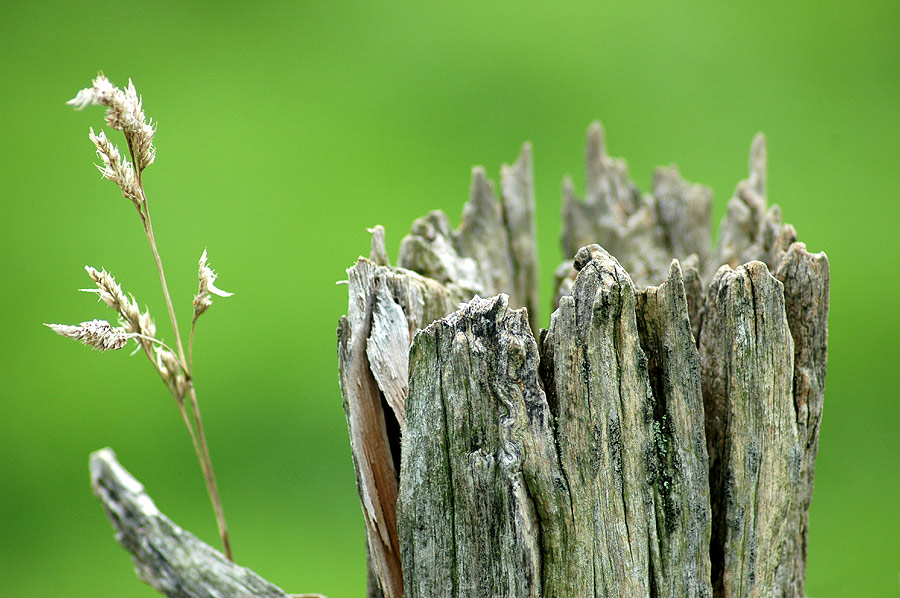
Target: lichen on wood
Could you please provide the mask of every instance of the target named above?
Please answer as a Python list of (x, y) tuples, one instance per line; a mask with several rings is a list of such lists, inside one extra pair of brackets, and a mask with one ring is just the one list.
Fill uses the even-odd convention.
[(637, 293), (637, 320), (642, 350), (648, 359), (648, 375), (654, 400), (653, 431), (658, 463), (653, 485), (658, 536), (658, 565), (653, 568), (658, 596), (710, 596), (709, 538), (711, 521), (708, 454), (706, 450), (703, 402), (700, 379), (700, 356), (696, 346), (692, 309), (684, 275), (678, 261), (673, 259), (667, 280), (658, 287), (649, 287)]
[(573, 529), (565, 480), (555, 457), (551, 414), (537, 377), (538, 350), (524, 310), (510, 310), (506, 295), (487, 299), (475, 298), (450, 316), (433, 323), (418, 334), (411, 351), (410, 393), (408, 399), (409, 418), (403, 431), (401, 481), (398, 505), (406, 597), (499, 595), (542, 596), (543, 576), (567, 581), (562, 565)]
[(709, 287), (700, 344), (701, 363), (713, 518), (711, 543), (712, 581), (716, 597), (777, 595), (776, 572), (785, 556), (782, 549), (788, 538), (791, 506), (799, 480), (801, 456), (792, 397), (793, 345), (785, 313), (783, 285), (771, 275), (763, 262), (755, 261), (732, 270), (727, 264), (719, 270)]

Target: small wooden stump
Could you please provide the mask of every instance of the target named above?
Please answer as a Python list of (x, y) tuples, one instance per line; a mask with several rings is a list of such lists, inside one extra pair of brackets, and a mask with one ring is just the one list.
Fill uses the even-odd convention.
[(758, 134), (751, 146), (750, 177), (738, 186), (721, 226), (718, 246), (710, 248), (711, 191), (683, 180), (674, 167), (657, 170), (652, 194), (642, 195), (630, 180), (624, 162), (607, 156), (599, 123), (587, 132), (587, 196), (582, 202), (565, 182), (563, 248), (575, 256), (557, 269), (556, 307), (548, 330), (537, 331), (534, 312), (535, 255), (529, 145), (514, 167), (504, 167), (499, 198), (481, 169), (474, 170), (471, 199), (455, 232), (440, 211), (416, 222), (401, 245), (400, 269), (387, 266), (383, 229), (375, 231), (371, 261), (363, 258), (348, 271), (350, 308), (338, 329), (342, 389), (368, 536), (371, 596), (430, 598), (442, 596), (803, 596), (809, 507), (825, 380), (829, 275), (826, 255), (808, 253), (778, 209), (765, 203), (765, 139)]

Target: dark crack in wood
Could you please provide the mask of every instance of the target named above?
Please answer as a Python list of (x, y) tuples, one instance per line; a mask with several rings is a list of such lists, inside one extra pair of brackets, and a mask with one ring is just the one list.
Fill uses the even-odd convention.
[(800, 481), (802, 452), (798, 439), (796, 416), (792, 394), (794, 347), (785, 311), (784, 285), (770, 274), (764, 262), (754, 261), (733, 270), (726, 265), (721, 267), (709, 287), (700, 341), (701, 371), (710, 472), (712, 514), (711, 558), (713, 591), (718, 598), (780, 596), (779, 569), (783, 567), (785, 545), (796, 530), (791, 520), (795, 493)]
[(566, 482), (557, 462), (550, 410), (537, 377), (538, 351), (524, 310), (511, 310), (505, 294), (491, 299), (476, 298), (417, 334), (411, 351), (410, 390), (404, 438), (398, 514), (407, 598), (432, 598), (456, 596), (583, 596), (572, 575), (571, 556), (574, 528)]
[(658, 287), (648, 287), (637, 294), (637, 320), (642, 348), (648, 359), (648, 371), (654, 398), (653, 431), (657, 457), (657, 468), (654, 481), (658, 550), (654, 555), (653, 579), (656, 589), (654, 596), (676, 598), (684, 596), (711, 597), (709, 548), (711, 519), (709, 493), (709, 464), (706, 447), (703, 401), (700, 380), (700, 358), (693, 332), (690, 302), (685, 291), (685, 281), (679, 262), (673, 259), (667, 281)]
[[(338, 329), (340, 383), (351, 444), (351, 450), (364, 517), (371, 572), (368, 594), (372, 598), (381, 594), (389, 598), (400, 598), (403, 594), (402, 572), (396, 522), (396, 510), (400, 448), (400, 431), (405, 415), (405, 402), (408, 389), (408, 352), (410, 340), (415, 331), (453, 310), (466, 294), (454, 284), (443, 285), (404, 269), (378, 265), (369, 259), (361, 258), (347, 271), (349, 292), (348, 315), (341, 318)], [(377, 260), (383, 253), (383, 237), (375, 233), (373, 237), (373, 255)]]
[(560, 462), (570, 488), (575, 525), (570, 576), (578, 580), (579, 592), (558, 595), (645, 597), (650, 595), (651, 544), (657, 545), (653, 490), (650, 482), (658, 468), (653, 431), (653, 407), (645, 357), (640, 347), (635, 312), (635, 295), (630, 277), (614, 258), (596, 244), (577, 251), (574, 263), (578, 275), (574, 282), (572, 295), (563, 298), (542, 341), (546, 385), (555, 405)]

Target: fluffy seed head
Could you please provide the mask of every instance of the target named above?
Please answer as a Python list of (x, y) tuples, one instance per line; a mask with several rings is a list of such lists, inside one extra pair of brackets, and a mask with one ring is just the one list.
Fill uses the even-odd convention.
[(76, 340), (99, 351), (116, 350), (123, 348), (134, 335), (129, 333), (123, 328), (113, 328), (106, 320), (90, 320), (77, 325), (45, 324), (59, 335)]
[(140, 326), (140, 333), (144, 336), (155, 338), (156, 334), (156, 326), (148, 310), (140, 314), (139, 322)]
[(193, 301), (194, 309), (194, 318), (198, 317), (208, 309), (212, 303), (210, 296), (212, 294), (222, 297), (228, 297), (233, 295), (233, 293), (223, 291), (214, 286), (217, 275), (207, 264), (207, 252), (205, 249), (199, 261), (199, 290)]
[(91, 127), (89, 137), (94, 144), (98, 155), (103, 160), (103, 165), (96, 165), (103, 177), (116, 183), (122, 191), (124, 197), (132, 201), (137, 208), (144, 198), (136, 179), (133, 167), (127, 160), (122, 160), (118, 149), (105, 135), (102, 131), (97, 135)]
[(142, 109), (142, 101), (130, 79), (128, 85), (124, 91), (114, 86), (103, 74), (99, 74), (92, 82), (92, 87), (83, 89), (72, 99), (66, 102), (78, 111), (90, 105), (104, 105), (107, 109), (105, 119), (108, 126), (124, 132), (129, 140), (137, 169), (141, 171), (155, 160), (155, 149), (152, 142), (155, 133), (155, 126), (150, 119), (147, 119)]
[[(119, 314), (122, 324), (128, 333), (140, 333), (146, 336), (154, 336), (154, 334), (149, 334), (145, 331), (141, 321), (142, 315), (133, 297), (126, 296), (111, 274), (104, 270), (98, 270), (89, 266), (84, 266), (87, 272), (96, 285), (97, 289), (81, 289), (86, 292), (93, 292), (99, 294), (99, 299)], [(146, 318), (152, 324), (147, 313)]]
[(156, 361), (157, 369), (163, 377), (165, 381), (172, 389), (179, 400), (183, 399), (187, 391), (187, 382), (176, 357), (171, 351), (154, 345), (154, 352), (156, 356)]

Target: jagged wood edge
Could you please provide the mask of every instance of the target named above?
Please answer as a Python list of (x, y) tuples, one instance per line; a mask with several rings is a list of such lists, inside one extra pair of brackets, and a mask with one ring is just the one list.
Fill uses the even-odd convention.
[(398, 260), (399, 265), (443, 284), (452, 283), (465, 290), (467, 300), (477, 294), (484, 297), (507, 293), (513, 307), (526, 307), (532, 329), (536, 332), (538, 328), (538, 270), (534, 214), (535, 208), (531, 143), (524, 143), (515, 164), (501, 166), (500, 194), (496, 193), (494, 183), (488, 179), (484, 167), (473, 167), (469, 200), (464, 206), (459, 228), (453, 231), (446, 215), (439, 209), (415, 220), (408, 235), (402, 240)]
[(823, 410), (827, 362), (827, 324), (830, 296), (830, 266), (825, 252), (813, 254), (807, 251), (805, 244), (797, 242), (792, 244), (782, 258), (774, 275), (784, 286), (786, 315), (794, 345), (793, 397), (801, 456), (800, 477), (791, 506), (790, 527), (782, 561), (777, 578), (784, 596), (804, 596), (806, 564), (808, 550), (809, 510), (813, 495), (815, 462), (818, 450), (819, 431)]
[(706, 311), (699, 341), (707, 441), (710, 469), (710, 497), (713, 515), (710, 547), (713, 593), (724, 598), (780, 595), (779, 571), (783, 566), (785, 544), (800, 522), (791, 521), (800, 514), (791, 508), (799, 481), (802, 452), (798, 439), (794, 402), (792, 397), (794, 346), (787, 321), (783, 286), (761, 261), (752, 261), (733, 270), (727, 265), (721, 267), (707, 290)]
[(573, 524), (568, 516), (568, 495), (555, 455), (551, 414), (537, 378), (538, 350), (524, 311), (509, 309), (509, 298), (504, 294), (488, 299), (474, 298), (451, 315), (433, 323), (416, 336), (411, 351), (409, 414), (404, 434), (398, 518), (403, 553), (405, 590), (407, 598), (486, 595), (532, 597), (557, 594), (541, 592), (542, 576), (567, 580), (560, 567), (569, 548)]
[(534, 203), (531, 146), (526, 142), (513, 166), (502, 165), (500, 198), (482, 168), (474, 167), (470, 192), (459, 229), (452, 231), (445, 215), (437, 210), (416, 221), (400, 246), (399, 267), (391, 268), (386, 251), (383, 226), (374, 226), (369, 260), (362, 258), (348, 270), (348, 314), (339, 321), (338, 333), (340, 381), (357, 481), (367, 532), (368, 597), (401, 597), (403, 588), (395, 519), (399, 461), (400, 430), (403, 425), (408, 384), (408, 352), (414, 332), (455, 310), (458, 304), (479, 293), (492, 295), (510, 288), (517, 304), (527, 306), (532, 326), (537, 326), (537, 263), (534, 227)]
[(370, 259), (360, 258), (348, 271), (348, 313), (340, 319), (338, 329), (339, 377), (358, 489), (366, 527), (367, 549), (367, 597), (372, 598), (398, 598), (404, 594), (396, 520), (396, 502), (399, 474), (400, 429), (404, 419), (407, 386), (408, 349), (412, 335), (421, 328), (451, 312), (467, 295), (466, 290), (451, 282), (443, 284), (401, 267), (389, 267), (384, 244), (384, 229), (378, 225), (373, 230)]
[(687, 279), (689, 270), (696, 268), (705, 288), (721, 265), (726, 264), (734, 268), (754, 260), (763, 261), (773, 273), (786, 250), (798, 237), (791, 224), (783, 223), (780, 206), (768, 204), (766, 194), (767, 153), (765, 136), (759, 132), (752, 140), (748, 160), (748, 178), (738, 183), (719, 226), (718, 242), (711, 251), (712, 190), (707, 187), (684, 180), (675, 165), (655, 169), (651, 193), (641, 193), (629, 176), (625, 160), (607, 155), (602, 124), (594, 121), (587, 132), (585, 144), (585, 199), (578, 198), (570, 177), (564, 178), (561, 245), (567, 260), (559, 265), (555, 274), (555, 304), (559, 303), (559, 297), (570, 292), (576, 273), (572, 267), (571, 257), (581, 247), (595, 242), (617, 257), (639, 289), (664, 282), (671, 259), (679, 259)]

